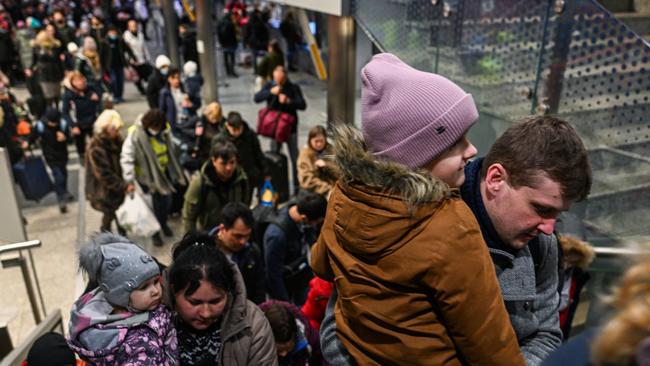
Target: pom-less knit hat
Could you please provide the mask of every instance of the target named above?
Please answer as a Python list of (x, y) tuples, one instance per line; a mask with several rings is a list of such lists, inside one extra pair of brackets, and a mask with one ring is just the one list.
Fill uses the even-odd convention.
[(478, 119), (478, 113), (472, 97), (455, 84), (442, 76), (417, 70), (404, 63), (392, 53), (377, 54), (361, 71), (362, 87), (362, 129), (365, 141), (369, 149), (376, 157), (400, 163), (414, 169), (422, 167), (448, 148), (454, 145), (462, 136)]
[(99, 286), (104, 293), (107, 301), (113, 305), (129, 309), (129, 300), (131, 292), (141, 286), (144, 282), (160, 273), (158, 265), (150, 255), (141, 248), (124, 237), (108, 233), (102, 233), (97, 235), (81, 248), (79, 255), (80, 267), (87, 272), (91, 280), (96, 280)]

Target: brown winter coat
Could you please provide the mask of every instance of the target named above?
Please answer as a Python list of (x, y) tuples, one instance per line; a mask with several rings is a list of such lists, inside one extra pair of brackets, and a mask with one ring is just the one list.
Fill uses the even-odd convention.
[(117, 210), (124, 201), (126, 185), (122, 177), (122, 170), (120, 164), (121, 140), (112, 140), (103, 135), (97, 135), (89, 142), (86, 154), (86, 197), (89, 201), (92, 207), (98, 211), (111, 213)]
[[(323, 168), (318, 168), (314, 163), (320, 158), (318, 153), (309, 146), (305, 146), (300, 153), (297, 161), (298, 179), (299, 177), (300, 188), (320, 194), (325, 195), (333, 188), (337, 175), (335, 167), (329, 161), (327, 166)], [(329, 149), (328, 146), (325, 152), (327, 154)]]
[(331, 194), (327, 213), (320, 237), (312, 250), (312, 267), (317, 276), (335, 283), (339, 296), (334, 309), (338, 337), (358, 365), (523, 365), (524, 361), (506, 311), (493, 264), (477, 223), (471, 211), (460, 198), (443, 183), (424, 172), (414, 172), (401, 165), (376, 160), (365, 150), (360, 132), (350, 127), (336, 127), (335, 156), (341, 175)]

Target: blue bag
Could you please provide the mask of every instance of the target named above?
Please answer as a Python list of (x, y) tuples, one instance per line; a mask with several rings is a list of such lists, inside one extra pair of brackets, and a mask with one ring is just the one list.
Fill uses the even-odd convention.
[(52, 181), (46, 170), (44, 160), (40, 157), (32, 156), (28, 156), (18, 163), (14, 164), (13, 169), (15, 178), (21, 189), (25, 198), (29, 200), (39, 201), (49, 193), (55, 189)]

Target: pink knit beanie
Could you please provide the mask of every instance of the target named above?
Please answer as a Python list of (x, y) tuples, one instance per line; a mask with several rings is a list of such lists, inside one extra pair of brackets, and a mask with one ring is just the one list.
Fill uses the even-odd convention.
[(403, 62), (393, 54), (385, 53), (376, 55), (361, 71), (362, 84), (362, 130), (366, 144), (376, 157), (400, 163), (414, 169), (422, 167), (455, 143), (478, 120), (478, 112), (471, 95), (449, 80), (439, 75), (416, 70)]

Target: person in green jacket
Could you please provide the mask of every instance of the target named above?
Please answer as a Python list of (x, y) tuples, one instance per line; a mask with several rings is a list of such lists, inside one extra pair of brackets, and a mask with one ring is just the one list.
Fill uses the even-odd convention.
[(238, 150), (238, 163), (247, 175), (250, 189), (249, 192), (252, 195), (254, 187), (259, 189), (263, 182), (264, 174), (265, 170), (264, 165), (265, 158), (260, 146), (259, 139), (257, 135), (242, 118), (240, 113), (233, 111), (228, 114), (224, 127), (219, 134), (213, 137), (211, 144), (213, 144), (220, 140), (227, 140), (232, 142)]
[(211, 148), (211, 158), (202, 167), (199, 174), (192, 179), (185, 195), (185, 200), (182, 213), (183, 225), (185, 232), (200, 230), (209, 230), (221, 223), (221, 210), (228, 202), (240, 202), (250, 205), (250, 193), (249, 182), (245, 172), (238, 164), (238, 150), (232, 142), (225, 140), (217, 140)]

